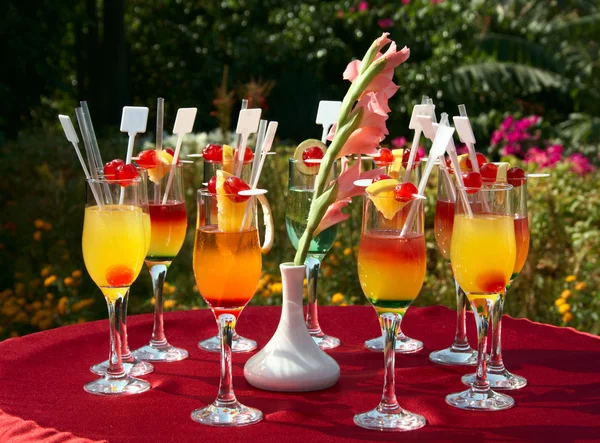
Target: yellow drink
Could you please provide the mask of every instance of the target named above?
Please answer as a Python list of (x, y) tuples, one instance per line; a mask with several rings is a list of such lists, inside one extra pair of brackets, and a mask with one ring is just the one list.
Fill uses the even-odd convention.
[(498, 294), (504, 290), (509, 281), (514, 269), (516, 257), (516, 249), (514, 223), (513, 217), (509, 216), (490, 214), (476, 214), (472, 217), (461, 214), (455, 216), (452, 234), (450, 258), (454, 274), (460, 287), (465, 291), (470, 299), (470, 293), (477, 293)]
[(238, 314), (254, 295), (261, 274), (262, 260), (257, 231), (255, 228), (241, 232), (220, 232), (215, 224), (197, 228), (193, 260), (193, 268), (196, 281), (199, 291), (206, 302), (210, 304), (217, 316), (224, 313)]
[(124, 205), (105, 205), (101, 210), (98, 206), (86, 207), (85, 212), (82, 245), (84, 262), (90, 275), (106, 296), (115, 297), (120, 288), (129, 287), (137, 277), (143, 265), (148, 243), (146, 238), (148, 230), (145, 226), (144, 219), (148, 215), (143, 213), (140, 207)]

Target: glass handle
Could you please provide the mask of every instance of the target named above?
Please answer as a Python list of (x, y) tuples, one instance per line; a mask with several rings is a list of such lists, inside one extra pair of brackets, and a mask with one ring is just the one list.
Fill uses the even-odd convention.
[(320, 262), (317, 258), (308, 256), (305, 262), (307, 277), (307, 304), (306, 325), (310, 333), (320, 333), (320, 327), (318, 318), (317, 287)]
[(384, 382), (383, 393), (380, 405), (383, 409), (396, 410), (399, 406), (395, 394), (395, 349), (396, 337), (400, 327), (401, 315), (392, 313), (385, 313), (380, 316), (380, 323), (384, 340)]
[(489, 367), (495, 371), (502, 371), (505, 369), (502, 357), (501, 336), (501, 332), (502, 328), (501, 324), (502, 320), (503, 306), (506, 290), (500, 294), (500, 295), (498, 300), (492, 310), (492, 326), (491, 349), (489, 364)]
[(155, 264), (150, 267), (150, 273), (152, 280), (153, 291), (155, 304), (154, 315), (154, 324), (152, 336), (150, 344), (158, 347), (166, 345), (167, 341), (164, 334), (163, 317), (163, 290), (167, 272), (167, 265), (161, 263), (159, 264)]
[(258, 195), (258, 201), (261, 206), (263, 214), (263, 223), (265, 227), (264, 240), (261, 246), (261, 253), (264, 254), (268, 253), (271, 249), (273, 245), (274, 237), (274, 225), (272, 213), (269, 203), (265, 195)]
[(232, 341), (236, 320), (235, 316), (228, 314), (221, 314), (219, 317), (219, 321), (221, 340), (221, 363), (220, 386), (216, 402), (222, 406), (224, 404), (236, 402), (236, 398), (233, 390), (232, 379)]
[(122, 346), (121, 342), (122, 310), (123, 297), (120, 293), (116, 298), (110, 297), (106, 297), (109, 315), (110, 335), (110, 350), (108, 362), (109, 364), (108, 368), (105, 373), (105, 378), (110, 379), (124, 377), (126, 374), (122, 362)]
[(478, 354), (476, 375), (476, 379), (471, 388), (475, 392), (486, 392), (489, 388), (489, 384), (486, 373), (487, 365), (486, 354), (490, 315), (493, 310), (496, 300), (490, 297), (473, 298), (471, 301), (471, 306), (475, 316), (477, 326), (478, 338)]

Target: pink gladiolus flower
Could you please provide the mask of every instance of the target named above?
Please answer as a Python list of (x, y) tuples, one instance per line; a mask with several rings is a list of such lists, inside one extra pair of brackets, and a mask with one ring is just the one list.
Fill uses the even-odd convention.
[(368, 3), (364, 0), (360, 2), (358, 6), (358, 11), (366, 11), (368, 8)]
[(391, 27), (394, 25), (394, 21), (390, 18), (385, 18), (383, 19), (379, 19), (377, 22), (378, 26), (383, 29), (386, 29)]
[(392, 144), (395, 148), (401, 148), (406, 145), (407, 141), (405, 137), (402, 136), (394, 138), (391, 142)]
[(342, 212), (342, 209), (346, 207), (352, 200), (348, 198), (343, 200), (339, 200), (331, 204), (327, 209), (325, 214), (323, 218), (316, 229), (313, 235), (316, 236), (328, 228), (349, 218), (350, 214), (346, 214)]

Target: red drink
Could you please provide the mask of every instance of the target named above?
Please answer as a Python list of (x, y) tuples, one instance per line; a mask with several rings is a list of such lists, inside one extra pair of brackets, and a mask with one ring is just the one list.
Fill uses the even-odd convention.
[(436, 203), (436, 209), (434, 223), (434, 230), (437, 243), (444, 258), (448, 260), (450, 259), (450, 247), (454, 222), (455, 206), (454, 202), (440, 200), (438, 199)]
[(151, 224), (151, 234), (150, 245), (146, 259), (152, 261), (172, 261), (179, 251), (184, 241), (187, 227), (187, 214), (184, 202), (172, 201), (168, 201), (166, 205), (158, 204), (149, 204), (149, 208)]
[(513, 278), (521, 271), (528, 256), (529, 244), (530, 236), (528, 226), (528, 217), (515, 217), (514, 222), (516, 245), (516, 251), (517, 251), (514, 271), (513, 274)]

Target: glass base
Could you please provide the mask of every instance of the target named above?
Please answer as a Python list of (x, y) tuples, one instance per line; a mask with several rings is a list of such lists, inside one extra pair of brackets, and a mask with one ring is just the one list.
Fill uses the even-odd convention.
[(361, 427), (372, 430), (399, 432), (415, 430), (421, 428), (427, 423), (423, 416), (406, 411), (399, 407), (391, 412), (383, 412), (383, 408), (378, 407), (370, 411), (355, 415), (354, 418), (354, 423)]
[(157, 362), (174, 362), (183, 360), (188, 357), (188, 353), (186, 350), (172, 346), (168, 344), (164, 346), (158, 347), (148, 344), (132, 352), (135, 358), (146, 361)]
[(431, 352), (429, 356), (429, 360), (434, 363), (445, 365), (468, 366), (477, 366), (477, 352), (468, 346), (464, 351), (453, 347), (450, 347), (445, 349)]
[[(527, 381), (524, 377), (512, 374), (505, 369), (499, 372), (487, 371), (486, 378), (490, 385), (490, 388), (500, 390), (515, 390), (523, 388), (527, 385)], [(475, 382), (476, 374), (466, 374), (461, 379), (464, 385), (470, 386)]]
[(331, 336), (327, 335), (320, 330), (319, 332), (310, 334), (313, 340), (320, 348), (324, 350), (328, 350), (336, 348), (340, 346), (341, 342), (338, 338)]
[[(253, 340), (245, 338), (236, 334), (235, 334), (232, 340), (232, 353), (247, 353), (253, 351), (257, 348), (257, 343)], [(217, 335), (210, 338), (203, 340), (198, 343), (198, 347), (203, 350), (208, 352), (221, 353), (221, 338)]]
[(475, 390), (472, 388), (462, 392), (451, 394), (446, 397), (446, 403), (459, 409), (481, 411), (495, 411), (508, 409), (514, 406), (515, 403), (513, 398), (509, 396), (495, 392), (490, 387), (486, 390)]
[[(395, 347), (395, 352), (404, 354), (413, 353), (417, 352), (423, 349), (423, 344), (421, 341), (413, 339), (402, 334), (397, 336)], [(376, 352), (383, 352), (384, 342), (381, 336), (376, 338), (365, 341), (364, 345), (366, 349)]]
[(263, 419), (263, 415), (260, 410), (243, 405), (237, 401), (230, 404), (222, 404), (216, 401), (212, 404), (204, 408), (194, 410), (191, 414), (192, 420), (199, 423), (210, 426), (237, 427), (250, 425), (258, 422)]
[(110, 379), (104, 378), (99, 379), (84, 385), (84, 390), (91, 394), (102, 396), (119, 396), (139, 394), (148, 390), (152, 387), (147, 381), (141, 380), (127, 375), (121, 378)]
[[(146, 375), (154, 371), (154, 366), (147, 362), (139, 360), (134, 358), (132, 362), (123, 362), (123, 366), (127, 374), (135, 377), (140, 376)], [(94, 365), (89, 368), (91, 372), (98, 375), (103, 376), (108, 368), (108, 359), (102, 362)]]

